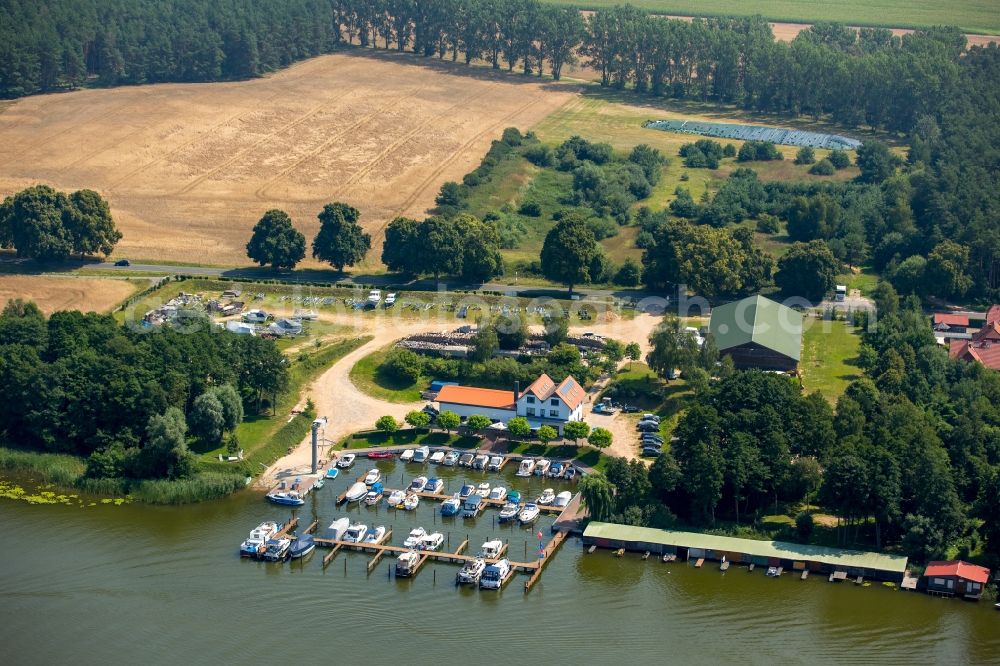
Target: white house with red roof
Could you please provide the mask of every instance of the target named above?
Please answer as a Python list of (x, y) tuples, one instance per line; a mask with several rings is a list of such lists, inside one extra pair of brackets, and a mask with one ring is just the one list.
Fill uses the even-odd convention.
[(534, 430), (543, 425), (550, 425), (561, 433), (564, 422), (583, 420), (583, 410), (587, 395), (582, 386), (570, 375), (557, 385), (547, 374), (543, 374), (522, 392), (517, 384), (512, 391), (453, 385), (443, 386), (437, 396), (437, 401), (441, 411), (452, 411), (463, 417), (479, 414), (484, 415), (495, 421), (506, 422), (517, 415), (526, 418)]

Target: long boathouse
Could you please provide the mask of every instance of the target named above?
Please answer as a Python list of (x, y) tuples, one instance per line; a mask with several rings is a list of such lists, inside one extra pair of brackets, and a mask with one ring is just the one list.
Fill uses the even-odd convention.
[(656, 529), (598, 522), (591, 522), (583, 532), (583, 545), (639, 552), (676, 555), (678, 559), (694, 559), (723, 560), (737, 564), (785, 568), (789, 570), (828, 574), (844, 572), (846, 576), (901, 583), (906, 572), (907, 558), (903, 556), (775, 541), (762, 541), (698, 533)]

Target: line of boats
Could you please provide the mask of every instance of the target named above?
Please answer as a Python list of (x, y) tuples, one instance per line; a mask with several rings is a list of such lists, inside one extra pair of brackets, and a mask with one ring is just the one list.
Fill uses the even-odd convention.
[(253, 529), (248, 537), (240, 546), (240, 556), (274, 562), (305, 558), (315, 550), (316, 544), (313, 535), (306, 534), (292, 538), (287, 536), (278, 536), (281, 532), (283, 525), (270, 521), (265, 521)]
[[(503, 456), (480, 453), (434, 450), (427, 446), (403, 449), (399, 455), (401, 461), (420, 464), (429, 462), (446, 466), (457, 466), (490, 471), (500, 471), (505, 461)], [(543, 476), (573, 480), (577, 474), (577, 468), (571, 464), (548, 460), (544, 458), (526, 458), (521, 460), (517, 474), (522, 477)], [(352, 468), (358, 457), (353, 453), (342, 453), (338, 459), (335, 466), (327, 471), (327, 478), (336, 478), (338, 469)], [(389, 459), (395, 455), (390, 451), (373, 451), (366, 454), (369, 459)]]

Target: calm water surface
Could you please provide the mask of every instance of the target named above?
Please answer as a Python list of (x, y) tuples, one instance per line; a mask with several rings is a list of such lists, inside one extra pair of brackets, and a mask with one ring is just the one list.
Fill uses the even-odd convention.
[[(467, 664), (718, 663), (798, 664), (803, 663), (1000, 663), (1000, 614), (987, 603), (976, 604), (813, 579), (803, 582), (789, 575), (776, 580), (737, 567), (722, 575), (714, 565), (697, 571), (683, 563), (667, 565), (632, 554), (619, 560), (605, 550), (585, 555), (578, 540), (569, 540), (553, 558), (535, 589), (525, 596), (521, 573), (500, 594), (454, 587), (455, 565), (428, 563), (414, 580), (389, 579), (390, 557), (366, 576), (367, 554), (341, 552), (324, 572), (321, 549), (304, 563), (268, 564), (240, 560), (237, 548), (250, 529), (265, 519), (287, 519), (287, 510), (269, 505), (257, 494), (247, 493), (225, 501), (180, 508), (131, 505), (81, 508), (4, 502), (0, 508), (6, 538), (0, 569), (0, 644), (5, 664), (226, 663), (238, 660), (320, 661), (338, 664)], [(472, 548), (497, 535), (509, 540), (512, 559), (532, 558), (540, 528), (548, 538), (549, 517), (532, 529), (494, 526), (492, 509), (474, 521), (442, 519), (434, 513), (438, 503), (425, 502), (413, 513), (333, 506), (333, 497), (370, 464), (366, 462), (311, 496), (299, 512), (304, 525), (317, 517), (322, 527), (345, 513), (368, 524), (393, 526), (396, 545), (415, 524), (448, 533), (453, 550), (468, 534)], [(380, 461), (391, 488), (420, 473), (420, 467)], [(501, 482), (480, 472), (438, 468), (454, 493), (463, 480)], [(532, 498), (553, 481), (514, 478), (511, 468), (502, 482)]]

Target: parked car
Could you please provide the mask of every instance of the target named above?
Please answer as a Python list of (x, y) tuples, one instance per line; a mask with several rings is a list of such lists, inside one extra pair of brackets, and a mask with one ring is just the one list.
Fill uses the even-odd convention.
[(659, 424), (660, 420), (660, 417), (654, 414), (646, 413), (642, 416), (641, 420), (645, 421), (647, 420), (654, 421)]
[(652, 433), (643, 433), (642, 440), (644, 442), (654, 442), (658, 445), (662, 446), (663, 442), (663, 438), (659, 436)]
[(127, 259), (120, 259), (113, 264), (117, 267), (126, 267), (130, 266), (130, 261)]
[(637, 430), (644, 432), (659, 432), (659, 425), (655, 423), (651, 422), (640, 422), (637, 426)]
[(429, 404), (424, 407), (422, 411), (430, 416), (432, 420), (436, 418), (439, 414), (439, 410), (432, 405)]
[(625, 404), (621, 407), (622, 413), (636, 413), (640, 410), (638, 407), (630, 404)]
[(643, 440), (641, 444), (643, 448), (654, 448), (661, 451), (663, 444), (658, 442)]
[(644, 457), (657, 457), (661, 454), (661, 450), (654, 447), (643, 447), (641, 455)]

